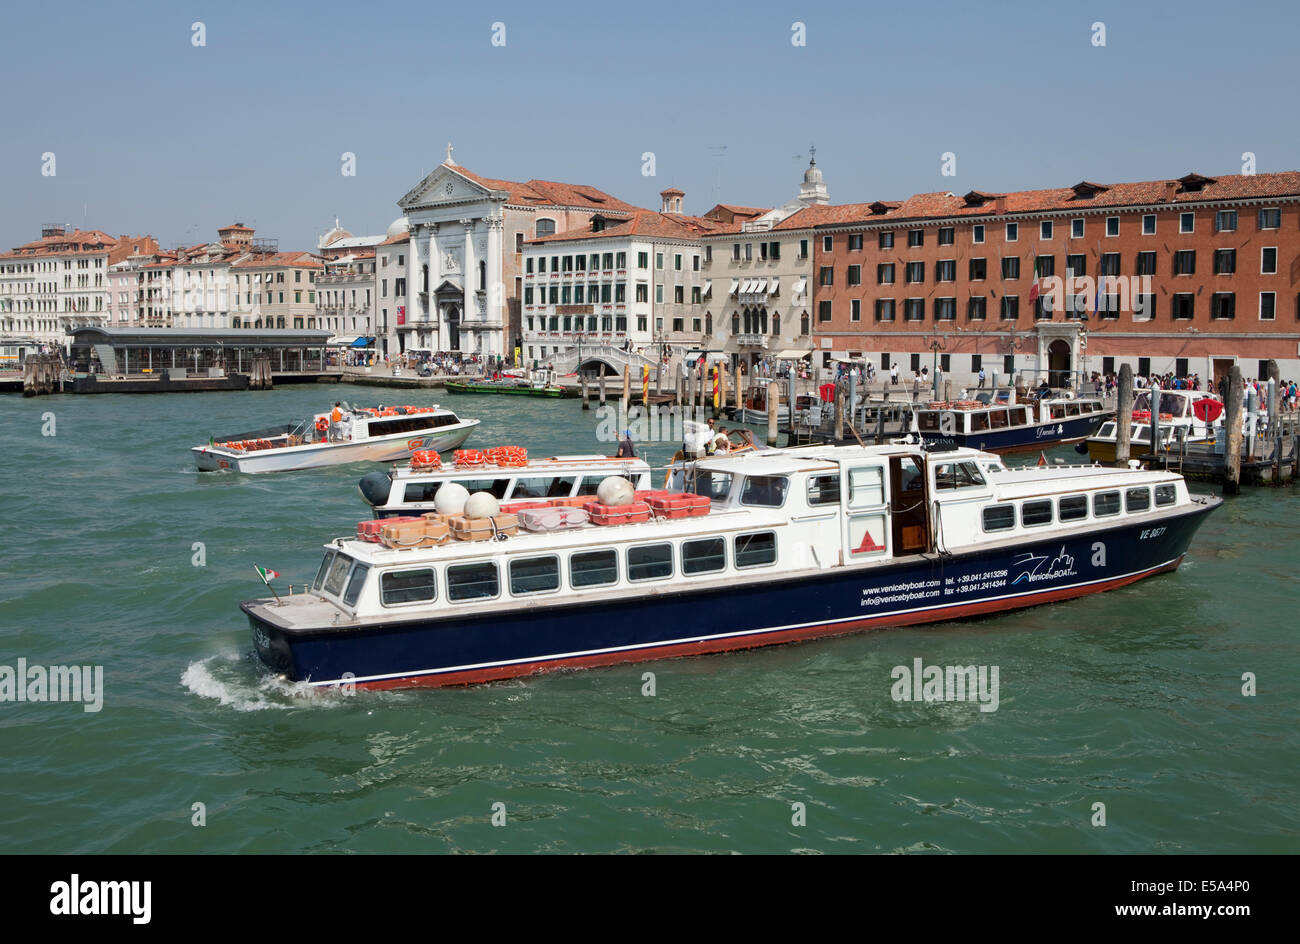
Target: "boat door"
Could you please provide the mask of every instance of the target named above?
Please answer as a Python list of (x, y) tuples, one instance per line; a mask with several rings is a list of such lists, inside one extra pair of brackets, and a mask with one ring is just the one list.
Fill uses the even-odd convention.
[(842, 467), (846, 481), (841, 493), (843, 530), (842, 541), (844, 563), (852, 563), (888, 555), (890, 546), (889, 509), (886, 494), (887, 465), (884, 458), (873, 462), (847, 463)]
[(893, 554), (897, 556), (924, 552), (929, 549), (928, 504), (926, 477), (920, 456), (899, 455), (889, 457), (890, 484), (889, 505)]

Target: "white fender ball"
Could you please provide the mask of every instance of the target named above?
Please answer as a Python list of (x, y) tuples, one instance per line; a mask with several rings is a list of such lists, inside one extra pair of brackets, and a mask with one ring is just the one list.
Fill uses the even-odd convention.
[(479, 491), (470, 495), (464, 505), (463, 513), (466, 518), (475, 519), (491, 518), (499, 513), (499, 501), (495, 496), (488, 492)]
[(440, 486), (435, 496), (435, 509), (439, 514), (460, 515), (465, 509), (466, 503), (470, 496), (468, 490), (463, 486), (454, 482), (446, 482)]
[(621, 476), (610, 476), (601, 481), (597, 491), (597, 498), (599, 502), (609, 506), (624, 506), (632, 503), (635, 498), (635, 489), (631, 482)]

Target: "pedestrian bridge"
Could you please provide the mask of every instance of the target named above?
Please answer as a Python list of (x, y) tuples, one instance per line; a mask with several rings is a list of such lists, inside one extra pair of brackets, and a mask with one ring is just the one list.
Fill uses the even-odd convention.
[(580, 357), (578, 345), (572, 346), (562, 353), (547, 358), (546, 362), (553, 365), (557, 373), (561, 375), (574, 373), (581, 370), (588, 372), (598, 372), (601, 364), (605, 365), (607, 372), (622, 376), (625, 368), (631, 368), (634, 376), (639, 374), (643, 366), (655, 368), (657, 361), (652, 358), (611, 345), (595, 344), (582, 344)]

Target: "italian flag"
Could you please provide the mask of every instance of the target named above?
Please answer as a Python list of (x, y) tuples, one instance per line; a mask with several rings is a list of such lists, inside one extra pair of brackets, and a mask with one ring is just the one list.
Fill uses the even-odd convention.
[(1039, 295), (1039, 262), (1037, 256), (1034, 256), (1033, 265), (1033, 274), (1034, 280), (1029, 293), (1029, 303), (1032, 307)]
[(278, 578), (282, 575), (271, 569), (260, 567), (255, 565), (255, 570), (261, 578), (268, 586), (271, 579)]

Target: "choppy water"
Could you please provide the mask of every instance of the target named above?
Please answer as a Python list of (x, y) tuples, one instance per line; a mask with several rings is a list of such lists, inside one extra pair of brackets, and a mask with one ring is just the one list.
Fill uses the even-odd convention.
[[(254, 659), (238, 600), (261, 594), (253, 563), (280, 570), (283, 584), (311, 578), (322, 543), (366, 515), (354, 485), (365, 466), (258, 477), (195, 473), (187, 448), (216, 434), (286, 421), (340, 395), (364, 404), (394, 397), (393, 391), (309, 386), (259, 393), (0, 399), (0, 664), (99, 664), (105, 668), (104, 708), (91, 714), (75, 704), (0, 703), (0, 840), (9, 852), (405, 852), (734, 851), (739, 852), (1296, 851), (1300, 846), (1296, 613), (1300, 505), (1293, 490), (1255, 491), (1232, 501), (1205, 524), (1180, 572), (1087, 599), (977, 621), (877, 632), (761, 651), (566, 673), (467, 689), (320, 696), (268, 678)], [(518, 442), (537, 452), (597, 450), (595, 417), (576, 403), (442, 397), (483, 424), (471, 444)], [(928, 665), (996, 665), (1000, 675), (1000, 708), (894, 702), (890, 670), (920, 657)], [(1242, 696), (1244, 672), (1257, 673), (1258, 695)], [(657, 695), (642, 695), (645, 671), (654, 671)], [(1106, 804), (1106, 826), (1091, 825), (1096, 802)], [(206, 826), (192, 825), (194, 803), (205, 804)], [(54, 414), (56, 436), (41, 435), (46, 412)], [(205, 547), (205, 567), (193, 566), (196, 541)], [(505, 826), (491, 824), (497, 803), (504, 804)], [(794, 824), (796, 802), (804, 805), (806, 824)]]

